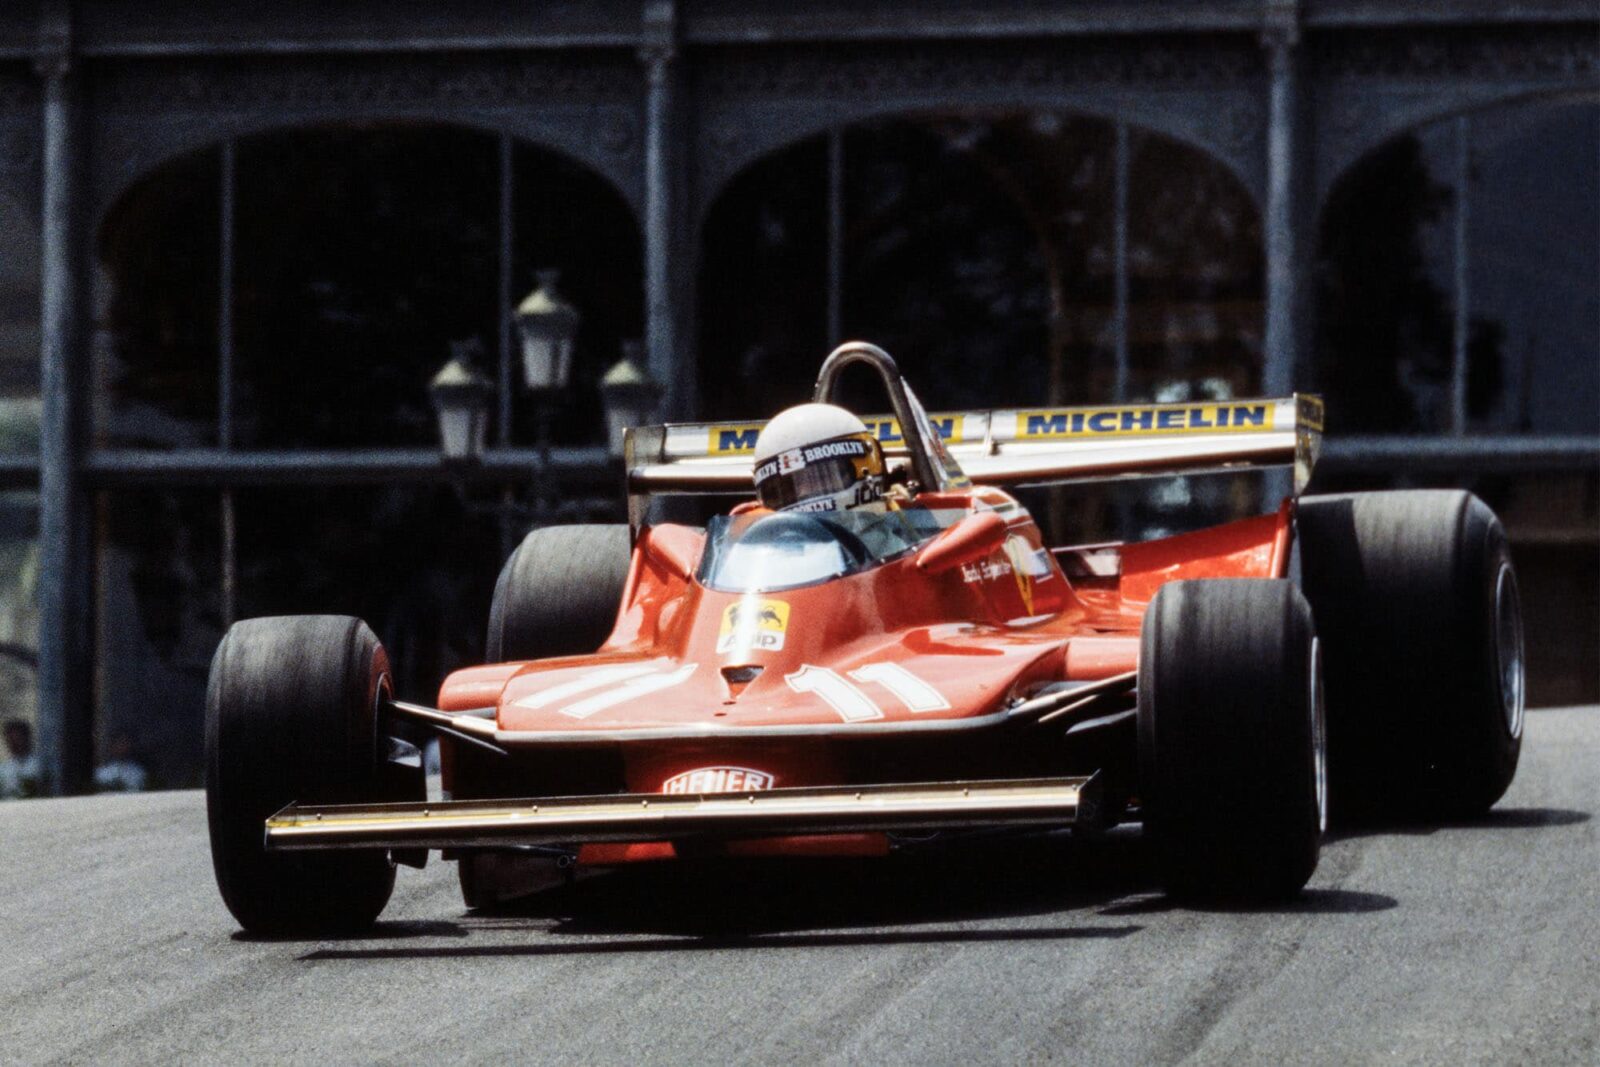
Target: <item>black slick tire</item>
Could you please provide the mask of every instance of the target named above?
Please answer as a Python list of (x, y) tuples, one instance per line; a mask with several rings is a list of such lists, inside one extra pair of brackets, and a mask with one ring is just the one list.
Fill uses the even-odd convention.
[(1172, 581), (1157, 591), (1143, 620), (1138, 680), (1139, 795), (1144, 826), (1164, 887), (1174, 896), (1231, 904), (1285, 899), (1299, 892), (1316, 868), (1326, 812), (1316, 642), (1310, 607), (1290, 582), (1259, 579)]
[(486, 655), (489, 662), (506, 662), (594, 652), (604, 641), (613, 627), (631, 561), (627, 526), (622, 524), (588, 524), (545, 527), (531, 531), (507, 560), (499, 576), (493, 597), (486, 641)]
[(1303, 586), (1314, 611), (1325, 655), (1332, 809), (1341, 821), (1389, 817), (1464, 818), (1482, 814), (1502, 796), (1514, 776), (1520, 752), (1524, 701), (1523, 635), (1516, 581), (1504, 530), (1492, 511), (1477, 497), (1464, 491), (1395, 491), (1307, 497), (1298, 503), (1296, 528)]
[[(504, 564), (495, 586), (486, 638), (486, 660), (491, 663), (530, 660), (595, 652), (613, 629), (631, 563), (628, 527), (624, 524), (577, 524), (539, 528), (530, 532)], [(470, 908), (491, 907), (501, 899), (487, 875), (500, 859), (463, 850), (458, 856), (458, 876), (465, 905)], [(459, 748), (455, 753), (456, 796), (476, 796), (485, 787), (481, 754)]]
[(208, 685), (205, 740), (207, 812), (214, 870), (225, 904), (246, 932), (264, 935), (342, 934), (359, 931), (373, 923), (391, 895), (395, 871), (385, 851), (267, 852), (264, 847), (264, 820), (291, 802), (324, 804), (423, 799), (399, 795), (383, 765), (378, 718), (378, 702), (390, 693), (388, 657), (372, 631), (361, 620), (339, 616), (296, 616), (249, 619), (232, 626), (215, 652)]

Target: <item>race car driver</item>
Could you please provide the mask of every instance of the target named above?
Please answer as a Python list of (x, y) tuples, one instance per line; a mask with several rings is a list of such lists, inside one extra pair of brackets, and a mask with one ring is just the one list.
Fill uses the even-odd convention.
[(753, 476), (760, 506), (776, 511), (800, 512), (887, 511), (885, 465), (880, 444), (859, 417), (840, 407), (822, 403), (808, 403), (789, 408), (769, 421), (759, 435), (755, 447)]

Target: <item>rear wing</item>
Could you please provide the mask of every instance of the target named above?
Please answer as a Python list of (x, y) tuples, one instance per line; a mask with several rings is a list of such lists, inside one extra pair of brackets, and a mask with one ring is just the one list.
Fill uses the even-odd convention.
[[(1319, 395), (1297, 394), (1287, 399), (1210, 401), (1186, 403), (975, 411), (931, 414), (927, 417), (950, 455), (974, 484), (1014, 487), (1292, 465), (1296, 494), (1304, 489), (1320, 450), (1324, 406)], [(751, 468), (756, 439), (764, 422), (674, 424), (630, 429), (625, 452), (630, 499), (657, 494), (752, 493)], [(890, 463), (909, 458), (896, 418), (874, 415), (863, 420), (879, 440)]]

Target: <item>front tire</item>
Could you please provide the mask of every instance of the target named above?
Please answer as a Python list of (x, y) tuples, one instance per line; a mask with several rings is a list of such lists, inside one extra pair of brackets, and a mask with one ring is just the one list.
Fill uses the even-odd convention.
[(1173, 896), (1235, 902), (1281, 899), (1297, 894), (1316, 868), (1326, 813), (1325, 768), (1317, 646), (1309, 605), (1289, 582), (1263, 579), (1219, 579), (1168, 582), (1153, 599), (1143, 621), (1138, 681), (1139, 792), (1145, 834), (1153, 846), (1163, 884)]
[(267, 852), (264, 847), (264, 820), (292, 802), (327, 804), (424, 799), (417, 787), (421, 780), (390, 774), (385, 766), (377, 708), (391, 691), (388, 657), (373, 633), (361, 620), (339, 616), (295, 616), (244, 620), (231, 627), (214, 655), (208, 684), (205, 739), (207, 810), (214, 871), (225, 904), (246, 932), (271, 935), (352, 933), (371, 924), (390, 899), (395, 869), (383, 850), (332, 852)]

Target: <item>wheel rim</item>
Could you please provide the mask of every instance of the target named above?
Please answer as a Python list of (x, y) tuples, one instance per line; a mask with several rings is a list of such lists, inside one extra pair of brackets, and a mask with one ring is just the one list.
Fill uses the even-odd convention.
[(1502, 563), (1495, 584), (1494, 625), (1495, 647), (1500, 696), (1505, 724), (1509, 734), (1514, 739), (1519, 738), (1522, 732), (1525, 706), (1525, 672), (1522, 622), (1519, 597), (1514, 574), (1509, 563)]
[(1310, 696), (1312, 719), (1312, 734), (1315, 790), (1319, 832), (1326, 832), (1328, 821), (1328, 788), (1324, 688), (1320, 639), (1313, 637), (1311, 651), (1310, 680)]

